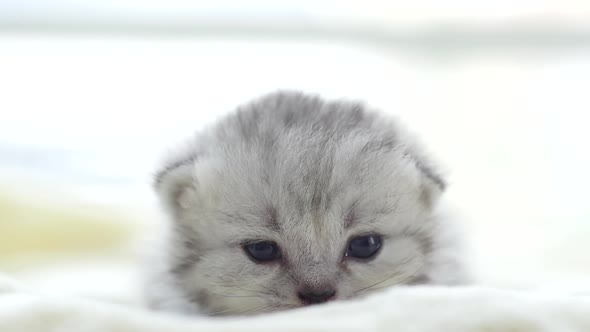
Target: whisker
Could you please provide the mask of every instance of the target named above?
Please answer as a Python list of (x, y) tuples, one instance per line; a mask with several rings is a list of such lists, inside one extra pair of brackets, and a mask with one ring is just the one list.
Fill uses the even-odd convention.
[[(228, 286), (224, 285), (217, 285), (225, 289), (230, 290), (235, 290), (235, 289), (247, 292), (254, 294), (258, 294), (269, 295), (272, 293), (260, 290), (254, 290), (241, 287), (237, 285)], [(261, 285), (258, 285), (270, 291), (272, 291), (272, 290)]]
[(268, 309), (273, 307), (274, 306), (267, 305), (265, 306), (261, 306), (257, 307), (244, 311), (240, 312), (239, 314), (251, 313), (251, 312), (255, 311), (259, 311), (261, 312)]
[(395, 272), (395, 273), (384, 279), (371, 285), (360, 289), (354, 292), (354, 294), (356, 294), (362, 291), (369, 289), (382, 283), (400, 274), (399, 272)]
[(389, 287), (398, 284), (403, 283), (408, 280), (415, 276), (423, 267), (424, 265), (423, 263), (419, 269), (418, 269), (413, 273), (407, 277), (399, 281), (392, 284), (389, 284), (387, 285), (374, 288), (370, 289), (373, 290)]
[(256, 306), (245, 310), (237, 311), (233, 311), (232, 309), (228, 309), (211, 313), (208, 314), (211, 316), (216, 316), (221, 315), (226, 313), (230, 313), (233, 315), (239, 315), (249, 313), (256, 311), (263, 311), (273, 307), (269, 305), (263, 305), (261, 306)]
[(221, 315), (227, 313), (233, 312), (233, 310), (231, 309), (227, 309), (223, 310), (214, 312), (208, 313), (209, 316), (216, 316)]
[[(365, 291), (383, 288), (395, 285), (406, 281), (413, 277), (419, 272), (421, 271), (424, 266), (423, 262), (417, 269), (408, 276), (405, 278), (401, 280), (388, 285), (379, 287), (375, 287), (401, 274), (400, 272), (396, 272), (382, 280), (371, 285), (360, 289), (354, 292), (355, 295), (363, 291)], [(404, 264), (412, 261), (412, 259), (408, 259), (401, 262)]]
[(272, 289), (268, 287), (263, 285), (264, 284), (257, 283), (257, 285), (269, 291), (269, 293), (278, 297), (279, 297), (279, 295), (277, 291)]
[(264, 296), (256, 295), (231, 295), (219, 293), (209, 291), (208, 293), (213, 295), (218, 296), (229, 298), (261, 298)]

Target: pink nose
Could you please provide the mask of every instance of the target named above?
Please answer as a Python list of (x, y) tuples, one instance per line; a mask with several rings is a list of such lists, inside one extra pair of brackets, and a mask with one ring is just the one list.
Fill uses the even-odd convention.
[(326, 302), (334, 298), (336, 294), (336, 290), (332, 288), (315, 289), (307, 288), (303, 288), (298, 292), (298, 296), (301, 301), (306, 305), (317, 304)]

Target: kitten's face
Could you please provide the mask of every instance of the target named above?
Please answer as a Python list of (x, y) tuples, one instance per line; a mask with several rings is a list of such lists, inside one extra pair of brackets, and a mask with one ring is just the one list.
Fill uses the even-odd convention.
[(272, 311), (361, 296), (391, 285), (425, 282), (428, 278), (427, 267), (435, 230), (430, 214), (439, 189), (435, 185), (426, 182), (412, 161), (398, 150), (364, 151), (366, 144), (361, 141), (347, 144), (331, 152), (307, 150), (307, 158), (278, 149), (271, 165), (261, 154), (246, 154), (227, 148), (223, 157), (199, 162), (186, 171), (194, 181), (175, 197), (178, 206), (175, 212), (177, 230), (175, 242), (175, 259), (172, 269), (181, 291), (187, 300), (196, 303), (203, 312), (213, 315), (244, 314)]

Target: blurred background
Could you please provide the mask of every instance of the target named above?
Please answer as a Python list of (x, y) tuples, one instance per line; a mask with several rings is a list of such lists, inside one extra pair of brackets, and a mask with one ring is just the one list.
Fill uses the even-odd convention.
[(590, 205), (588, 198), (590, 159), (590, 2), (582, 0), (511, 1), (423, 0), (404, 2), (380, 0), (346, 1), (322, 0), (275, 1), (89, 0), (0, 0), (0, 272), (40, 289), (134, 303), (139, 293), (137, 259), (143, 238), (162, 220), (150, 186), (151, 176), (161, 152), (251, 98), (278, 89), (297, 89), (329, 97), (360, 99), (398, 117), (421, 137), (449, 171), (451, 184), (446, 196), (463, 224), (468, 240), (467, 252), (476, 277), (485, 285), (507, 287), (576, 287), (590, 282)]

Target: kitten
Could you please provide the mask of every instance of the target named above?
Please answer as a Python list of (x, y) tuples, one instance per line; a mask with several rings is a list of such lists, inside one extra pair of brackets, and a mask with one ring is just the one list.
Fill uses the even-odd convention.
[(240, 108), (172, 154), (155, 177), (155, 188), (171, 220), (161, 258), (149, 267), (154, 270), (161, 266), (148, 287), (152, 307), (215, 315), (247, 314), (274, 311), (361, 296), (393, 285), (462, 283), (465, 277), (462, 265), (455, 255), (456, 240), (451, 235), (452, 226), (436, 214), (437, 201), (445, 188), (445, 181), (414, 139), (393, 120), (356, 102), (325, 101), (316, 96), (293, 92), (277, 92), (258, 99)]

